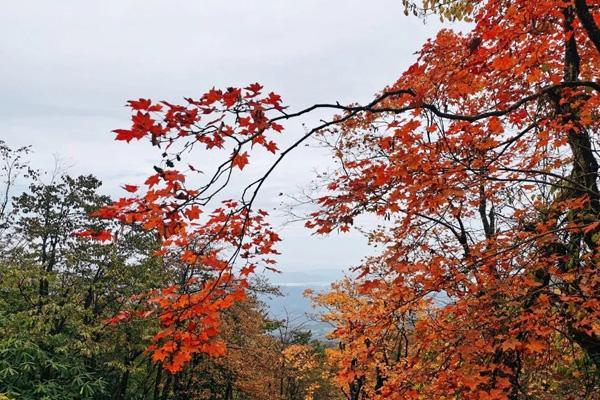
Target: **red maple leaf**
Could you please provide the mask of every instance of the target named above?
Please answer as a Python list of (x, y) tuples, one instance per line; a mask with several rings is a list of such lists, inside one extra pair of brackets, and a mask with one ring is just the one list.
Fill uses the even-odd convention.
[(243, 153), (239, 153), (235, 154), (232, 160), (232, 166), (236, 166), (241, 170), (243, 170), (245, 166), (249, 163), (248, 158), (248, 154), (249, 153), (245, 152)]

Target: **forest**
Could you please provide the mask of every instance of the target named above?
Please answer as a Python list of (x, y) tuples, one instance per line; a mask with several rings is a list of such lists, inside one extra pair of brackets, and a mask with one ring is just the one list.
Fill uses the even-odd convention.
[[(600, 0), (400, 0), (407, 18), (440, 20), (445, 26), (421, 46), (408, 68), (365, 103), (315, 102), (299, 109), (262, 83), (207, 89), (203, 94), (172, 101), (131, 97), (127, 102), (130, 118), (112, 131), (112, 137), (123, 146), (145, 145), (155, 156), (144, 178), (122, 183), (122, 198), (101, 195), (101, 181), (92, 175), (72, 176), (61, 171), (40, 171), (29, 165), (31, 147), (15, 147), (1, 140), (0, 257), (0, 399), (70, 399), (375, 400), (384, 399), (521, 400), (600, 399), (600, 194), (598, 186), (598, 146), (600, 130)], [(312, 151), (311, 142), (330, 153), (328, 169), (306, 179), (307, 190), (298, 195), (291, 186), (279, 195), (292, 199), (288, 215), (318, 238), (360, 232), (375, 250), (327, 289), (304, 292), (318, 310), (316, 318), (331, 327), (323, 339), (289, 319), (272, 317), (261, 296), (278, 296), (279, 288), (269, 282), (269, 274), (286, 273), (277, 262), (284, 237), (273, 218), (273, 210), (261, 208), (266, 187), (292, 154)], [(289, 124), (315, 114), (319, 120), (298, 132)], [(386, 63), (385, 54), (373, 62)]]

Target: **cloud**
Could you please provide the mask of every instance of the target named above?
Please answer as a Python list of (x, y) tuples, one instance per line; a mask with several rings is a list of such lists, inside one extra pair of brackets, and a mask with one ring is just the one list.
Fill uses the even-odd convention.
[[(105, 190), (114, 195), (122, 193), (118, 187), (125, 182), (139, 182), (158, 156), (144, 145), (114, 143), (110, 130), (128, 125), (128, 110), (123, 107), (126, 99), (144, 97), (177, 101), (184, 96), (198, 96), (212, 86), (244, 85), (256, 81), (279, 93), (295, 110), (320, 101), (367, 102), (372, 94), (394, 80), (413, 60), (412, 53), (440, 26), (436, 23), (425, 25), (417, 19), (404, 17), (399, 0), (378, 1), (266, 0), (207, 1), (107, 0), (94, 2), (75, 0), (52, 2), (40, 0), (6, 3), (0, 16), (0, 101), (0, 126), (2, 138), (12, 145), (33, 144), (35, 152), (33, 162), (39, 168), (51, 168), (54, 153), (74, 164), (73, 173), (93, 173), (105, 181)], [(305, 264), (337, 269), (356, 264), (367, 249), (365, 240), (357, 234), (327, 239), (316, 239), (301, 227), (289, 227), (281, 263), (297, 270)], [(314, 170), (327, 167), (328, 157), (313, 149), (292, 155), (270, 179), (261, 202), (269, 206), (277, 203), (276, 193), (287, 188), (293, 189), (309, 182)], [(282, 144), (288, 143), (304, 131), (299, 121), (288, 125)], [(316, 123), (321, 114), (303, 120), (309, 126)], [(271, 159), (267, 154), (257, 166), (266, 166)]]

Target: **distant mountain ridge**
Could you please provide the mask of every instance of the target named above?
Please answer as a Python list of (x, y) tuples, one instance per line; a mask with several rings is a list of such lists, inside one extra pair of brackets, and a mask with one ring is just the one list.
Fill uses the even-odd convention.
[(292, 327), (300, 327), (304, 330), (310, 330), (315, 338), (320, 339), (325, 339), (326, 334), (331, 330), (331, 326), (320, 321), (318, 316), (322, 310), (317, 309), (312, 306), (311, 301), (304, 296), (304, 292), (307, 288), (316, 291), (322, 291), (327, 289), (327, 285), (314, 286), (308, 285), (301, 286), (295, 285), (286, 286), (280, 285), (282, 296), (266, 295), (261, 295), (260, 298), (268, 307), (271, 318), (281, 320), (288, 320)]
[(318, 315), (323, 311), (314, 307), (309, 299), (304, 296), (305, 289), (310, 289), (314, 291), (327, 291), (331, 283), (342, 278), (344, 274), (342, 271), (333, 271), (325, 269), (321, 270), (291, 271), (284, 271), (279, 274), (274, 274), (267, 277), (270, 282), (275, 286), (279, 287), (282, 296), (266, 295), (259, 296), (262, 301), (268, 306), (270, 317), (281, 320), (288, 319), (292, 325), (300, 326), (305, 330), (310, 330), (315, 338), (322, 340), (331, 329), (330, 325), (319, 321)]
[(340, 279), (344, 276), (344, 271), (324, 269), (311, 269), (296, 271), (286, 271), (284, 268), (281, 273), (266, 274), (265, 276), (268, 280), (275, 285), (282, 286), (329, 286), (331, 283)]

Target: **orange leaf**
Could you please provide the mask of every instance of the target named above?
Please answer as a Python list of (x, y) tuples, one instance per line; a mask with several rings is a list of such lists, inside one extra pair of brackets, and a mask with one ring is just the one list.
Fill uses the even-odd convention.
[(248, 159), (248, 155), (247, 152), (243, 152), (245, 153), (239, 153), (235, 154), (232, 160), (232, 166), (236, 166), (241, 170), (243, 170), (245, 166), (249, 163)]

